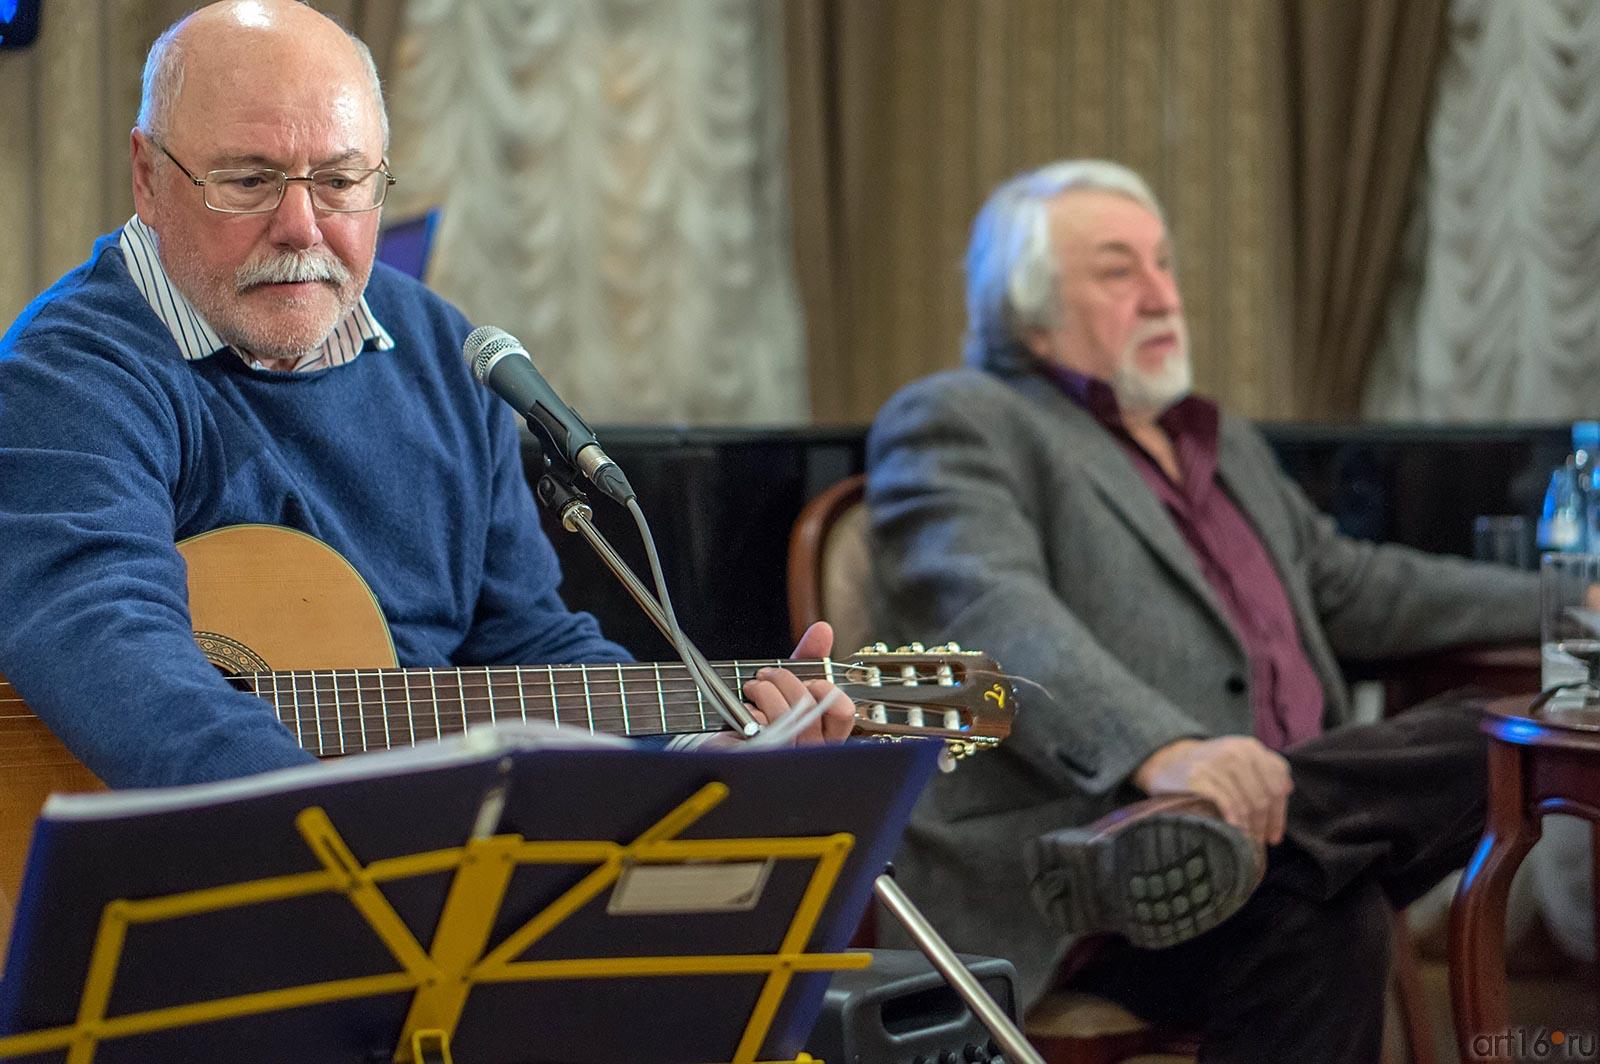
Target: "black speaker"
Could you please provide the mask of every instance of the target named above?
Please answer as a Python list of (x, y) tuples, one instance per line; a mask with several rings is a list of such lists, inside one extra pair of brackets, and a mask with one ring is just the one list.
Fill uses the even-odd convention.
[[(1004, 1064), (1000, 1048), (957, 992), (935, 971), (922, 953), (908, 950), (870, 950), (874, 960), (867, 970), (835, 972), (825, 997), (823, 1012), (807, 1044), (807, 1052), (831, 1064)], [(1014, 967), (1003, 959), (963, 955), (961, 960), (1005, 1013), (1015, 1019)]]

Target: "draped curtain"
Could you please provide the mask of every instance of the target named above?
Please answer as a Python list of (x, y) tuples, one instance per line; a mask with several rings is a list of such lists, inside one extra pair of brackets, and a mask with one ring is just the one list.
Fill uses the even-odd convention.
[(393, 165), (400, 181), (391, 194), (390, 217), (443, 208), (429, 284), (480, 322), (497, 324), (519, 337), (557, 388), (592, 421), (761, 423), (808, 420), (799, 313), (790, 264), (781, 50), (774, 0), (500, 0), (414, 0), (406, 6), (392, 87)]
[(1450, 0), (1447, 39), (1401, 276), (1392, 295), (1381, 351), (1364, 406), (1375, 417), (1429, 420), (1561, 420), (1595, 416), (1600, 409), (1600, 32), (1600, 5), (1590, 0)]
[(1301, 412), (1310, 417), (1347, 418), (1357, 414), (1397, 267), (1399, 246), (1443, 39), (1444, 0), (1363, 0), (1359, 3), (1295, 0), (1285, 8), (1290, 176), (1295, 241), (1294, 356)]
[(1296, 415), (1289, 344), (1289, 248), (1279, 0), (1012, 0), (990, 3), (927, 3), (922, 0), (791, 0), (785, 4), (797, 263), (807, 316), (813, 402), (818, 421), (864, 422), (899, 384), (958, 362), (965, 312), (960, 262), (973, 215), (989, 190), (1010, 173), (1064, 156), (1104, 156), (1124, 162), (1145, 174), (1165, 206), (1177, 249), (1181, 282), (1193, 334), (1198, 385), (1245, 414), (1282, 418)]
[[(191, 0), (51, 0), (43, 5), (39, 37), (29, 49), (0, 53), (0, 211), (0, 328), (9, 323), (36, 294), (84, 259), (95, 237), (122, 224), (133, 212), (127, 141), (138, 111), (141, 70), (149, 45), (165, 27), (197, 5)], [(381, 72), (386, 68), (401, 0), (336, 0), (315, 5), (358, 32), (372, 47)]]

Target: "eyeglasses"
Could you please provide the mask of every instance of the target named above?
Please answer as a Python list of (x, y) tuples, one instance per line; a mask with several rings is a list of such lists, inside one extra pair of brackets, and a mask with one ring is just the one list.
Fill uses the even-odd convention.
[(389, 187), (396, 183), (396, 178), (383, 168), (373, 169), (330, 168), (317, 170), (306, 176), (291, 176), (280, 170), (269, 168), (217, 169), (206, 172), (205, 178), (198, 178), (161, 144), (151, 140), (194, 185), (202, 188), (206, 207), (216, 212), (242, 214), (271, 212), (280, 205), (289, 182), (307, 183), (313, 204), (321, 210), (339, 213), (358, 213), (376, 209), (383, 203)]

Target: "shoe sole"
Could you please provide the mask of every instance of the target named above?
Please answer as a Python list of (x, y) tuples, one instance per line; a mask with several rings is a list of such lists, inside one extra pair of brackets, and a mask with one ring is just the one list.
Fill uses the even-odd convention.
[(1168, 948), (1208, 931), (1236, 912), (1255, 888), (1257, 860), (1254, 846), (1245, 836), (1210, 815), (1169, 812), (1107, 833), (1095, 833), (1086, 828), (1061, 829), (1031, 840), (1026, 856), (1035, 899), (1053, 923), (1070, 933), (1115, 932), (1123, 935), (1135, 946), (1150, 949)]

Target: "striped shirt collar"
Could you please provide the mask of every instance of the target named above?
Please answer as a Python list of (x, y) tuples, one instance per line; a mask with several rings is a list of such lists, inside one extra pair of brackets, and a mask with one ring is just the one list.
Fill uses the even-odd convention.
[[(160, 263), (153, 232), (135, 215), (122, 228), (119, 244), (135, 286), (171, 334), (185, 360), (201, 360), (230, 347), (175, 286)], [(369, 346), (381, 351), (395, 347), (392, 337), (374, 317), (363, 295), (354, 311), (344, 319), (320, 347), (306, 354), (292, 369), (296, 372), (324, 369), (350, 362)], [(257, 369), (266, 368), (249, 353), (233, 347), (248, 366)]]

